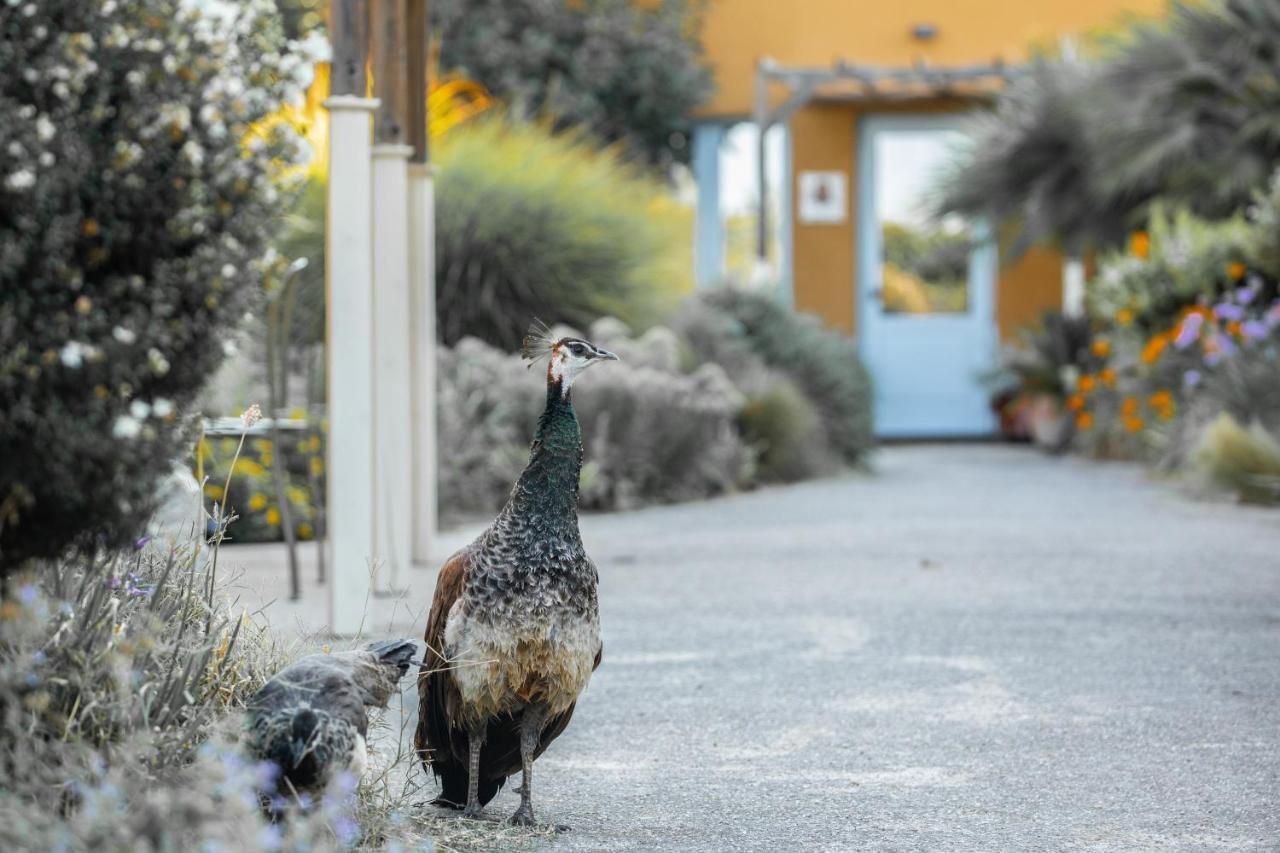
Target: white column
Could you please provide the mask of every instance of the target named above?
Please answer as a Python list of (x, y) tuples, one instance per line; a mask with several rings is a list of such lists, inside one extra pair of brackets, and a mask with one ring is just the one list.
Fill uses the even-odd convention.
[(1079, 317), (1085, 314), (1085, 273), (1083, 261), (1079, 256), (1069, 256), (1063, 260), (1062, 283), (1062, 310), (1064, 315), (1070, 317)]
[(433, 166), (415, 163), (409, 166), (409, 233), (412, 376), (413, 471), (412, 553), (414, 564), (434, 569), (433, 560), (441, 555), (431, 553), (438, 526), (438, 493), (437, 444), (434, 204)]
[(372, 473), (374, 456), (372, 372), (373, 352), (370, 119), (379, 101), (350, 95), (331, 96), (323, 105), (330, 111), (328, 196), (326, 208), (326, 254), (328, 393), (328, 441), (327, 514), (329, 553), (330, 628), (337, 634), (350, 634), (360, 629), (371, 589), (370, 566), (374, 554), (373, 519), (374, 494)]
[(381, 144), (373, 146), (373, 244), (374, 368), (370, 378), (374, 389), (375, 471), (375, 553), (379, 568), (374, 582), (380, 592), (404, 587), (411, 562), (412, 465), (409, 240), (408, 223), (408, 161), (413, 147), (399, 144)]

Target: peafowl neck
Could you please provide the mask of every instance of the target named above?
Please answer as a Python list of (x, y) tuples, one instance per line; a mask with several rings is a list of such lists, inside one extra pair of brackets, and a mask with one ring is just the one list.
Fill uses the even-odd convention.
[(563, 390), (560, 381), (553, 380), (548, 383), (546, 403), (537, 425), (529, 462), (517, 482), (508, 507), (511, 513), (548, 530), (577, 534), (577, 501), (583, 453), (581, 429), (568, 392)]

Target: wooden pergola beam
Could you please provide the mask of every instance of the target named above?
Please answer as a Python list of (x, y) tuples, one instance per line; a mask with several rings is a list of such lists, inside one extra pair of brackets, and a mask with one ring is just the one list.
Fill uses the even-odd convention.
[(427, 0), (408, 0), (406, 35), (408, 56), (407, 61), (407, 141), (414, 149), (410, 163), (423, 164), (429, 162), (429, 139), (427, 101), (429, 91), (428, 68), (428, 55), (430, 36), (430, 27)]
[(368, 50), (369, 20), (368, 0), (332, 0), (330, 15), (330, 36), (333, 50), (331, 70), (330, 91), (332, 95), (352, 95), (365, 98), (368, 91), (366, 69)]
[(373, 17), (371, 47), (374, 81), (374, 95), (381, 103), (374, 117), (374, 144), (404, 144), (409, 121), (407, 25), (407, 0), (372, 0)]

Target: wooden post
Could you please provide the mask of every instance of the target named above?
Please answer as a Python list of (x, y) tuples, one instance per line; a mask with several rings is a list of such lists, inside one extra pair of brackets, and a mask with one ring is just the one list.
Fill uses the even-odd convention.
[(375, 469), (375, 553), (380, 567), (375, 582), (379, 590), (403, 588), (412, 557), (413, 462), (408, 209), (408, 161), (413, 149), (406, 142), (408, 108), (407, 39), (407, 0), (373, 0), (372, 48), (374, 93), (381, 102), (374, 119), (373, 176), (373, 236), (374, 370), (370, 377), (374, 389)]
[(431, 553), (438, 525), (437, 496), (438, 492), (437, 433), (434, 213), (433, 171), (429, 161), (429, 135), (427, 101), (429, 92), (428, 57), (430, 38), (427, 0), (409, 0), (407, 33), (408, 45), (408, 141), (413, 147), (409, 168), (409, 225), (413, 450), (413, 532), (412, 553), (414, 564), (434, 569), (433, 560), (441, 555)]
[(373, 525), (374, 400), (369, 381), (373, 370), (373, 322), (371, 290), (371, 172), (369, 122), (378, 101), (366, 97), (367, 3), (362, 0), (332, 0), (330, 21), (333, 56), (330, 97), (324, 102), (331, 115), (326, 215), (326, 324), (329, 394), (327, 515), (332, 572), (329, 585), (331, 630), (340, 634), (357, 632), (362, 622), (371, 587), (370, 562), (374, 554)]

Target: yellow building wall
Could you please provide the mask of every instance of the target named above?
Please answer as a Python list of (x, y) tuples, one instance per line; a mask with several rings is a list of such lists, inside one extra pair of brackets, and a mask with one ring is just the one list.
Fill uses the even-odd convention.
[[(703, 24), (702, 42), (715, 72), (718, 91), (702, 112), (709, 115), (746, 116), (752, 109), (755, 61), (765, 55), (785, 65), (831, 66), (839, 58), (853, 63), (904, 66), (921, 59), (938, 66), (990, 61), (998, 57), (1010, 62), (1022, 61), (1035, 48), (1055, 49), (1063, 34), (1082, 33), (1115, 24), (1128, 15), (1160, 15), (1167, 7), (1166, 0), (875, 0), (710, 0)], [(924, 43), (911, 37), (912, 26), (925, 23), (937, 27), (936, 37)]]
[[(1127, 14), (1156, 15), (1166, 8), (1165, 0), (911, 0), (890, 4), (860, 0), (710, 0), (702, 39), (716, 76), (718, 92), (701, 114), (744, 119), (752, 112), (756, 59), (767, 55), (783, 65), (829, 67), (838, 59), (864, 64), (908, 66), (922, 59), (933, 65), (961, 65), (1001, 58), (1011, 63), (1024, 60), (1032, 48), (1055, 48), (1062, 35), (1087, 32), (1120, 22)], [(832, 327), (850, 334), (856, 333), (857, 121), (863, 113), (952, 111), (972, 108), (974, 104), (952, 99), (888, 103), (813, 102), (796, 112), (790, 120), (792, 163), (791, 177), (794, 305), (798, 310), (816, 314)], [(1042, 309), (1061, 306), (1061, 255), (1037, 246), (1012, 265), (1002, 262), (996, 291), (996, 322), (1001, 338), (1010, 339), (1020, 326), (1037, 321)], [(843, 223), (798, 225), (796, 176), (808, 170), (840, 170), (849, 174), (849, 220)], [(926, 43), (910, 36), (913, 24), (932, 23), (938, 35)], [(775, 104), (786, 96), (780, 85), (770, 93)]]

